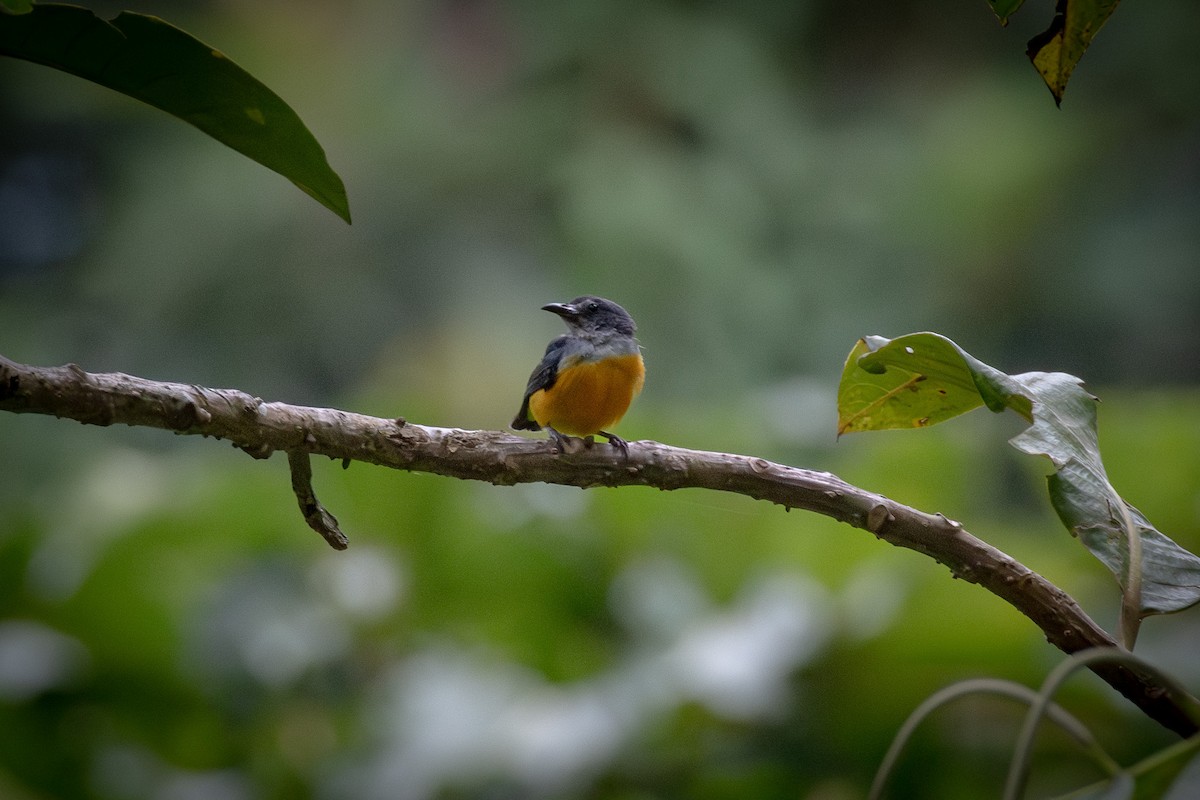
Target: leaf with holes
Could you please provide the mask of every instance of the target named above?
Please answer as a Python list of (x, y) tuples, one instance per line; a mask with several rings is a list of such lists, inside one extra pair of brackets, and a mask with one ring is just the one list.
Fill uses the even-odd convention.
[[(1139, 615), (1174, 612), (1200, 602), (1200, 559), (1154, 528), (1139, 511), (1126, 503), (1110, 485), (1101, 457), (1097, 433), (1096, 398), (1086, 391), (1078, 378), (1062, 373), (1033, 372), (1010, 376), (970, 356), (952, 341), (935, 333), (916, 333), (890, 340), (876, 335), (859, 340), (847, 360), (838, 390), (839, 434), (858, 431), (925, 427), (985, 405), (994, 412), (1013, 410), (1032, 424), (1009, 442), (1021, 452), (1049, 457), (1056, 471), (1047, 479), (1051, 502), (1064, 525), (1114, 574), (1123, 590), (1136, 592), (1135, 609)], [(1130, 538), (1126, 535), (1125, 514), (1139, 534), (1141, 586), (1130, 580)]]

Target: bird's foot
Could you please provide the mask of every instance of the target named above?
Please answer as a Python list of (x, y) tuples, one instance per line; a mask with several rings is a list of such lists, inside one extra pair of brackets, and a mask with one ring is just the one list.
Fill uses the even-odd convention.
[(570, 438), (549, 427), (544, 428), (549, 434), (554, 446), (556, 453), (561, 454), (567, 452), (567, 440)]
[(628, 444), (625, 440), (618, 436), (605, 431), (599, 431), (598, 434), (607, 438), (610, 445), (619, 451), (627, 461), (629, 454)]

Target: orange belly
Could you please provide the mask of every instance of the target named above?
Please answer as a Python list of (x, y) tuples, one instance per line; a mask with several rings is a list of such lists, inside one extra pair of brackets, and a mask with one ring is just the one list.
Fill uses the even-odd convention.
[(581, 437), (593, 435), (616, 424), (626, 412), (634, 396), (641, 390), (644, 379), (644, 365), (639, 353), (606, 358), (600, 361), (580, 363), (560, 371), (552, 388), (535, 391), (529, 398), (529, 414), (540, 426), (549, 427), (563, 434)]

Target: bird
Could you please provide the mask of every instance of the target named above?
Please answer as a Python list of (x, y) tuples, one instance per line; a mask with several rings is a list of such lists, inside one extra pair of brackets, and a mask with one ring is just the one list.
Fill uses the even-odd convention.
[(529, 379), (520, 408), (512, 423), (514, 430), (548, 431), (558, 453), (563, 454), (568, 437), (582, 438), (588, 447), (599, 434), (628, 459), (628, 442), (608, 430), (624, 416), (633, 399), (643, 388), (645, 371), (640, 345), (635, 337), (636, 325), (627, 311), (615, 302), (586, 294), (566, 303), (550, 303), (540, 308), (562, 317), (569, 331), (553, 339)]

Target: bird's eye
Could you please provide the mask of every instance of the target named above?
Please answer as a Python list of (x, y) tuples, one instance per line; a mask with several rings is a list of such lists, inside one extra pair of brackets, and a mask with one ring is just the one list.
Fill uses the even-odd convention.
[(595, 302), (590, 302), (587, 307), (588, 312), (594, 312), (599, 310), (599, 304)]

